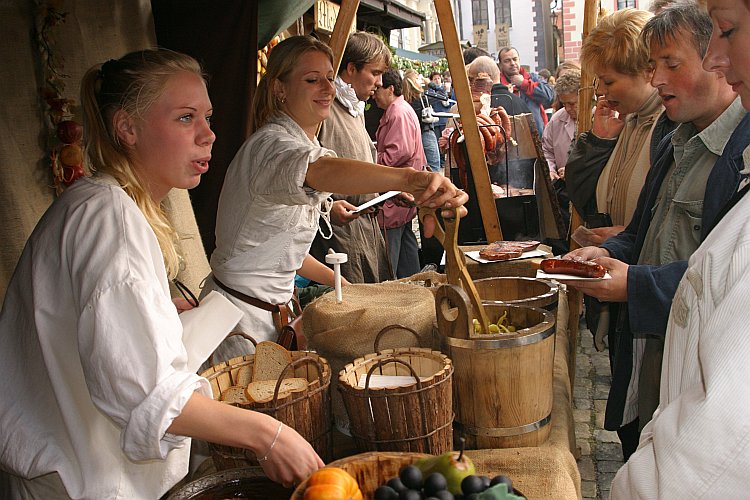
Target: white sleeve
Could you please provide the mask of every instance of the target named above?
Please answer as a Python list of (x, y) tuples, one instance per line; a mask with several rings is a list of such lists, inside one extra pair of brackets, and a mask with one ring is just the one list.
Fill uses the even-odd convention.
[[(658, 413), (644, 431), (639, 448), (617, 474), (612, 483), (611, 498), (743, 498), (748, 496), (747, 479), (750, 469), (750, 421), (747, 417), (750, 406), (750, 375), (747, 368), (750, 357), (750, 340), (747, 302), (750, 295), (750, 269), (732, 269), (738, 260), (749, 261), (750, 248), (742, 247), (734, 253), (727, 276), (729, 288), (720, 303), (712, 311), (714, 297), (705, 290), (701, 291), (705, 312), (700, 309), (701, 304), (694, 295), (686, 302), (691, 314), (697, 320), (688, 324), (688, 328), (699, 328), (695, 349), (699, 358), (692, 362), (700, 373), (699, 382), (691, 384), (667, 405), (659, 408)], [(668, 333), (667, 343), (671, 334), (690, 335), (690, 331), (677, 329)], [(662, 378), (670, 368), (665, 358)], [(709, 284), (703, 283), (700, 288), (708, 288)]]
[[(270, 128), (254, 141), (250, 141), (241, 153), (243, 159), (241, 163), (251, 165), (249, 180), (252, 191), (260, 195), (269, 197), (278, 203), (293, 205), (312, 203), (320, 202), (320, 194), (313, 189), (305, 185), (305, 181), (309, 165), (324, 156), (337, 157), (333, 151), (310, 143), (300, 141), (288, 134), (276, 133)], [(322, 199), (328, 196), (327, 192)]]
[(135, 281), (115, 285), (98, 293), (84, 308), (79, 323), (79, 350), (87, 384), (94, 405), (122, 427), (122, 448), (126, 455), (133, 460), (163, 459), (172, 448), (182, 446), (185, 438), (167, 435), (166, 430), (194, 392), (198, 391), (211, 397), (210, 387), (205, 379), (185, 370), (187, 355), (182, 342), (182, 328), (174, 306), (159, 284)]

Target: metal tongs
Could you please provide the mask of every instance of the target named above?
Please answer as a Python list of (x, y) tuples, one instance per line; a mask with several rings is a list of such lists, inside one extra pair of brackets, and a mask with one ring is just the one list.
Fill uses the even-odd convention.
[(458, 248), (458, 233), (459, 217), (443, 218), (444, 230), (441, 226), (435, 208), (420, 207), (418, 214), (419, 220), (424, 224), (426, 215), (432, 216), (435, 220), (434, 236), (442, 245), (446, 253), (446, 272), (448, 283), (462, 288), (468, 295), (472, 305), (474, 316), (478, 321), (483, 334), (489, 334), (489, 321), (481, 300), (471, 277), (465, 265), (465, 257), (463, 251)]

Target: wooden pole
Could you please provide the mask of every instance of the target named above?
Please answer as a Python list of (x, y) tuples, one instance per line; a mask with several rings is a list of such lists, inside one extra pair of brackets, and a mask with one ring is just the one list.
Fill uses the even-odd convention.
[[(592, 118), (591, 109), (595, 90), (593, 86), (594, 80), (594, 76), (589, 68), (582, 68), (581, 75), (581, 86), (578, 97), (578, 104), (577, 135), (590, 130), (592, 125)], [(599, 0), (586, 0), (584, 8), (584, 20), (583, 25), (582, 40), (585, 40), (589, 33), (593, 30), (597, 23), (599, 10)], [(574, 207), (571, 206), (571, 218), (570, 233), (583, 224), (583, 219)], [(580, 247), (571, 237), (569, 243), (570, 251)]]
[[(582, 68), (581, 75), (581, 88), (579, 92), (578, 104), (579, 108), (582, 112), (578, 113), (577, 128), (577, 134), (590, 130), (592, 123), (592, 117), (591, 112), (585, 112), (591, 110), (595, 88), (593, 88), (594, 76), (589, 68)], [(582, 36), (582, 40), (585, 40), (589, 34), (595, 27), (598, 21), (598, 16), (599, 8), (598, 6), (599, 0), (586, 0), (584, 8), (584, 18)]]
[[(348, 39), (351, 27), (355, 19), (359, 4), (359, 0), (341, 0), (340, 10), (339, 10), (329, 44), (333, 53), (333, 66), (334, 74), (338, 74), (338, 71)], [(319, 135), (322, 128), (322, 122), (317, 126), (316, 136)]]
[(356, 17), (359, 4), (359, 0), (341, 0), (340, 8), (336, 20), (329, 44), (333, 52), (334, 58), (333, 65), (334, 73), (337, 74), (349, 36), (350, 31)]
[(488, 242), (502, 240), (502, 234), (499, 223), (497, 209), (492, 192), (487, 164), (480, 138), (479, 131), (465, 67), (463, 63), (463, 56), (456, 28), (450, 0), (434, 0), (438, 21), (443, 37), (443, 41), (463, 127), (468, 155), (485, 234)]

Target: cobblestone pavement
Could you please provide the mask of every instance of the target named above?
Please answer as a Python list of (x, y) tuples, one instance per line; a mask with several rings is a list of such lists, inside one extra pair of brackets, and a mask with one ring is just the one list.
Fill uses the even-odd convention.
[(577, 349), (575, 386), (573, 392), (573, 407), (577, 444), (581, 453), (578, 463), (581, 476), (582, 495), (584, 499), (608, 499), (611, 481), (619, 468), (623, 463), (620, 442), (616, 432), (603, 430), (603, 424), (606, 401), (611, 379), (608, 351), (597, 352), (593, 345), (593, 336), (582, 321), (580, 328)]

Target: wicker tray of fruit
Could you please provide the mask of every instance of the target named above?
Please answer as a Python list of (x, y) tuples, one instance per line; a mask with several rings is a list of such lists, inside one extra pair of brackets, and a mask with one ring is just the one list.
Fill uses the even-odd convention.
[(483, 500), (518, 500), (526, 498), (518, 491), (514, 489), (510, 477), (499, 475), (492, 478), (475, 474), (475, 468), (469, 457), (459, 451), (452, 451), (437, 456), (417, 453), (395, 452), (370, 452), (343, 458), (314, 473), (296, 488), (291, 500), (316, 500), (324, 498), (330, 500), (383, 500), (436, 498), (441, 500), (475, 498)]

